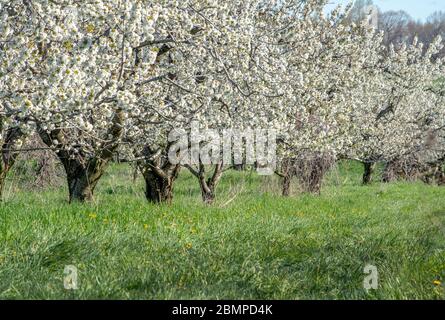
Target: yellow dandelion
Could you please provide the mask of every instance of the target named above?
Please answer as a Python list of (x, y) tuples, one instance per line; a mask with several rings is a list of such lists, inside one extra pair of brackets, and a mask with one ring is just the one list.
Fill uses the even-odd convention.
[(149, 226), (148, 224), (144, 224), (143, 227), (146, 231), (147, 230)]
[(440, 280), (437, 280), (433, 281), (433, 284), (437, 286), (440, 286), (441, 285), (441, 281)]
[(89, 216), (90, 219), (96, 219), (97, 218), (97, 214), (93, 213), (90, 213)]
[(190, 243), (186, 243), (185, 248), (186, 246), (186, 249), (190, 250), (192, 247), (192, 243), (188, 242)]

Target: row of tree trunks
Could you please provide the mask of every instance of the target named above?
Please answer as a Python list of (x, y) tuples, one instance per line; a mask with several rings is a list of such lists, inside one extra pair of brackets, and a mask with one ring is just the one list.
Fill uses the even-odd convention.
[(420, 180), (427, 184), (436, 184), (440, 186), (445, 185), (444, 159), (438, 159), (437, 161), (429, 163), (423, 163), (415, 159), (404, 159), (406, 160), (395, 159), (386, 163), (383, 171), (382, 180), (383, 182), (387, 183), (398, 180), (412, 181), (416, 181)]
[(245, 171), (247, 166), (245, 165), (247, 164), (237, 164), (233, 165), (233, 170), (238, 171)]
[[(386, 162), (384, 169), (383, 168), (382, 182), (387, 183), (400, 179), (409, 180), (415, 180), (420, 179), (426, 183), (431, 184), (435, 182), (440, 186), (445, 185), (445, 173), (443, 169), (443, 161), (439, 159), (438, 163), (429, 165), (423, 165), (408, 167), (404, 170), (398, 164), (397, 160)], [(363, 185), (368, 185), (373, 182), (373, 177), (377, 163), (373, 162), (363, 162), (364, 168), (363, 181)]]
[[(295, 175), (295, 173), (292, 169), (292, 165), (290, 160), (286, 160), (283, 165), (283, 173), (279, 175), (282, 177), (282, 195), (286, 197), (290, 196), (291, 190), (291, 183), (292, 179)], [(310, 180), (306, 188), (310, 193), (314, 193), (319, 194), (321, 189), (321, 179), (316, 175), (320, 174), (314, 171), (317, 170), (316, 165), (309, 173)], [(373, 176), (375, 169), (376, 164), (369, 162), (363, 162), (364, 167), (363, 182), (364, 185), (368, 185), (372, 182)]]

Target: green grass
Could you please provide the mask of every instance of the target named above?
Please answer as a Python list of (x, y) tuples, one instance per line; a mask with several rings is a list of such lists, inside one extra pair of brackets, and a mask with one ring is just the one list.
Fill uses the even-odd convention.
[[(223, 178), (217, 203), (209, 208), (201, 203), (198, 185), (192, 176), (184, 171), (176, 187), (174, 203), (170, 206), (150, 205), (144, 200), (142, 181), (132, 184), (131, 171), (124, 165), (112, 167), (99, 185), (95, 203), (87, 205), (67, 205), (65, 189), (42, 191), (22, 190), (12, 180), (8, 185), (5, 202), (0, 205), (0, 299), (91, 299), (347, 299), (445, 299), (444, 287), (433, 285), (434, 280), (445, 280), (445, 188), (415, 183), (374, 184), (366, 187), (360, 186), (361, 167), (353, 163), (344, 163), (330, 174), (320, 197), (300, 194), (290, 198), (279, 197), (276, 178), (260, 177), (251, 173), (228, 172)], [(374, 264), (379, 270), (379, 288), (368, 292), (363, 289), (364, 266)], [(63, 286), (65, 265), (75, 265), (79, 271), (79, 290), (66, 291)]]

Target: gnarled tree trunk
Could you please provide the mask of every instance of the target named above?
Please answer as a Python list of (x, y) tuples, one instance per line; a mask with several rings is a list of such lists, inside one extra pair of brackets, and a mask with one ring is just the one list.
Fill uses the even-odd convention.
[(98, 162), (95, 158), (86, 162), (76, 159), (76, 160), (61, 158), (63, 164), (67, 175), (68, 188), (69, 192), (69, 202), (71, 203), (75, 201), (84, 202), (93, 200), (93, 198), (95, 187), (105, 171), (106, 163)]
[(146, 146), (142, 152), (143, 160), (138, 162), (138, 166), (145, 180), (145, 196), (148, 201), (154, 203), (171, 203), (173, 196), (173, 192), (174, 184), (179, 174), (181, 168), (180, 164), (172, 164), (166, 156), (168, 154), (169, 146), (164, 150), (153, 151), (149, 146)]
[(165, 178), (156, 174), (154, 171), (149, 171), (144, 174), (145, 186), (146, 186), (145, 191), (145, 195), (147, 200), (154, 203), (161, 203), (165, 202), (167, 203), (171, 203), (173, 196), (172, 191), (173, 193), (173, 179)]
[(439, 161), (437, 174), (436, 172), (436, 180), (438, 185), (440, 186), (444, 186), (445, 184), (445, 179), (444, 162), (444, 158), (440, 159)]
[(303, 174), (303, 179), (300, 178), (305, 190), (310, 193), (320, 195), (321, 191), (322, 183), (325, 176), (328, 171), (332, 166), (335, 161), (333, 157), (327, 154), (318, 154), (308, 160), (306, 165), (307, 175)]
[(441, 186), (445, 186), (445, 174), (442, 170), (437, 176), (436, 178), (437, 180), (438, 185)]
[[(104, 173), (109, 163), (112, 159), (119, 145), (119, 140), (123, 131), (124, 116), (122, 110), (117, 109), (113, 118), (112, 125), (108, 131), (105, 141), (97, 153), (93, 155), (87, 155), (81, 147), (74, 151), (68, 147), (69, 143), (65, 140), (65, 133), (63, 129), (55, 129), (49, 132), (42, 129), (40, 124), (38, 132), (44, 143), (50, 147), (57, 149), (57, 156), (62, 163), (66, 173), (69, 192), (69, 199), (70, 203), (75, 201), (84, 202), (89, 201), (93, 199), (94, 190), (99, 180)], [(54, 141), (57, 141), (57, 145), (54, 145)]]

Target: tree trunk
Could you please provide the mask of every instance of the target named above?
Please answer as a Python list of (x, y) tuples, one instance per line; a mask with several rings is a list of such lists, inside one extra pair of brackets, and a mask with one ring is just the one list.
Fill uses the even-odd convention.
[(176, 166), (173, 170), (164, 170), (160, 169), (162, 174), (160, 174), (156, 171), (152, 170), (144, 170), (144, 178), (146, 187), (145, 192), (146, 199), (150, 202), (155, 203), (171, 203), (173, 198), (173, 191), (174, 183), (178, 176), (180, 170), (180, 166)]
[(443, 170), (443, 165), (440, 165), (438, 171), (436, 175), (436, 178), (438, 186), (444, 186), (445, 184), (445, 172)]
[(289, 197), (290, 195), (291, 180), (292, 178), (290, 174), (285, 174), (283, 178), (282, 189), (282, 195), (285, 197)]
[[(11, 151), (16, 144), (23, 136), (21, 129), (17, 128), (11, 128), (8, 130), (6, 130), (4, 143), (2, 147), (0, 158), (0, 201), (2, 201), (3, 192), (5, 185), (7, 175), (10, 170), (14, 164), (18, 156), (18, 152)], [(1, 128), (1, 122), (0, 125)]]
[(181, 168), (180, 164), (172, 164), (168, 159), (168, 152), (170, 145), (163, 149), (153, 150), (150, 146), (146, 145), (141, 154), (135, 154), (139, 157), (141, 156), (145, 159), (138, 162), (138, 167), (144, 178), (145, 182), (145, 196), (148, 201), (154, 203), (171, 203), (173, 196), (173, 190), (174, 184), (179, 174)]
[(161, 203), (165, 202), (169, 203), (172, 201), (172, 197), (173, 184), (171, 180), (160, 177), (154, 173), (150, 171), (144, 175), (145, 185), (146, 185), (145, 194), (146, 198), (149, 202), (156, 203)]
[(48, 147), (58, 149), (57, 155), (64, 167), (67, 177), (69, 193), (69, 202), (71, 203), (75, 201), (84, 202), (92, 200), (95, 187), (102, 176), (110, 160), (112, 160), (119, 146), (119, 141), (123, 132), (124, 114), (119, 107), (115, 112), (111, 125), (100, 149), (94, 155), (86, 155), (82, 148), (77, 149), (75, 153), (69, 146), (70, 142), (66, 140), (65, 129), (57, 128), (51, 131), (44, 130), (41, 125), (37, 122), (38, 132), (42, 140)]
[(194, 169), (191, 165), (185, 165), (185, 167), (189, 169), (192, 174), (198, 179), (201, 191), (202, 197), (204, 203), (209, 205), (213, 203), (216, 197), (216, 189), (219, 182), (223, 173), (223, 164), (221, 163), (215, 165), (213, 174), (210, 178), (206, 179), (206, 170), (204, 165), (200, 161), (198, 170)]
[(373, 176), (375, 169), (375, 163), (369, 162), (363, 162), (364, 168), (363, 180), (362, 181), (363, 185), (368, 185), (372, 182)]
[(285, 197), (289, 197), (291, 192), (291, 185), (292, 179), (295, 175), (296, 171), (295, 170), (295, 160), (290, 158), (287, 158), (283, 160), (282, 165), (282, 173), (279, 175), (283, 178), (282, 183), (282, 195)]
[(207, 182), (205, 179), (199, 179), (202, 196), (203, 202), (206, 204), (211, 205), (214, 201), (216, 196), (215, 195), (215, 188), (216, 186), (212, 183), (210, 178)]
[(81, 161), (71, 159), (67, 161), (66, 159), (61, 159), (66, 172), (69, 192), (69, 202), (87, 202), (92, 200), (95, 188), (99, 180), (102, 176), (105, 170), (105, 164), (98, 164), (95, 159), (88, 161), (85, 166)]
[(69, 196), (69, 203), (78, 202), (88, 202), (93, 200), (93, 195), (95, 186), (90, 185), (87, 178), (74, 177), (68, 178)]
[(395, 180), (393, 170), (393, 163), (394, 162), (390, 161), (386, 163), (383, 170), (382, 181), (384, 183), (389, 183), (394, 181)]
[(323, 176), (324, 178), (324, 173), (318, 171), (314, 169), (311, 174), (311, 178), (309, 182), (307, 187), (309, 193), (320, 195), (321, 193), (321, 187)]

